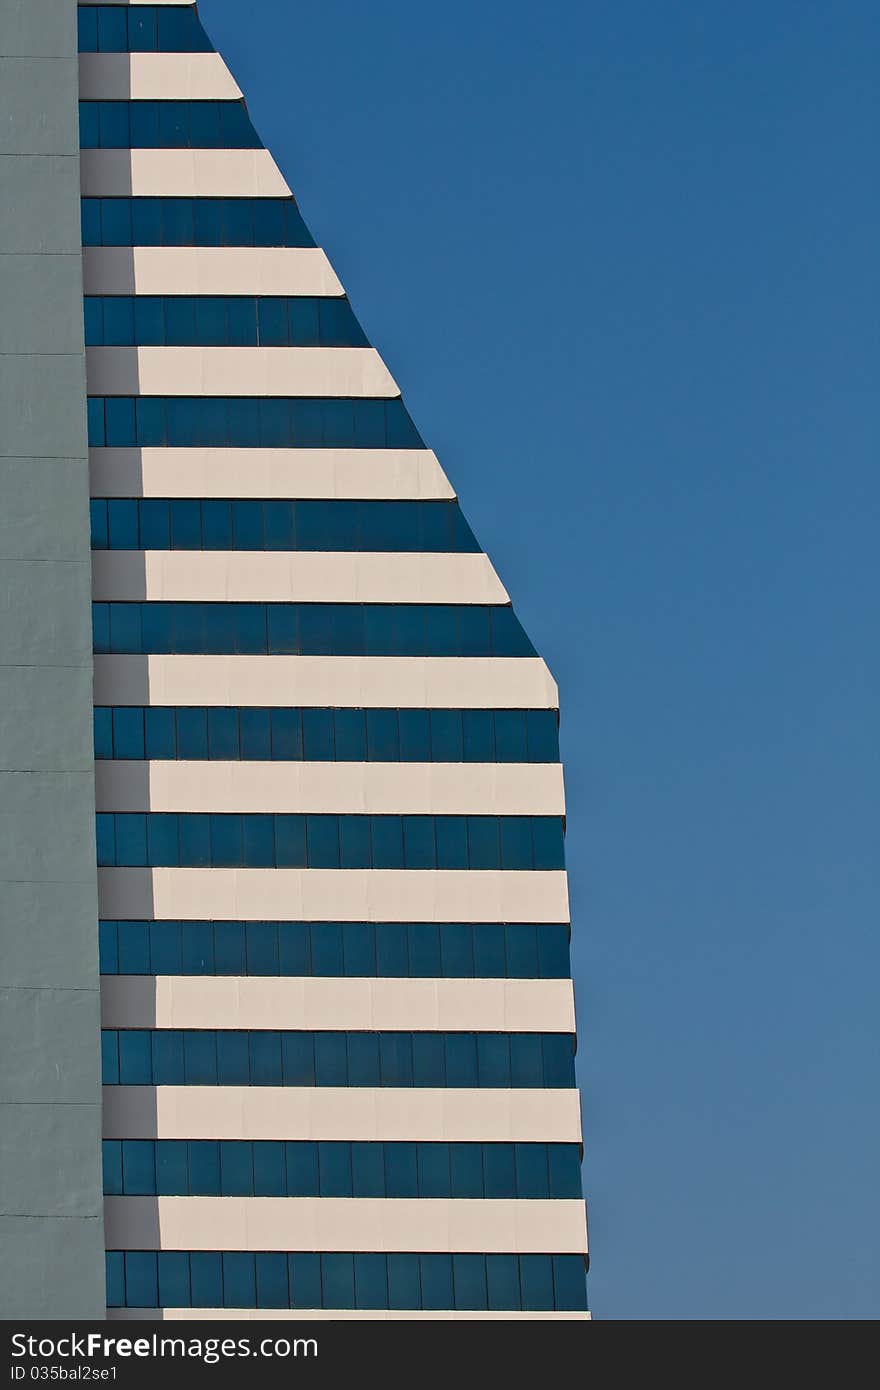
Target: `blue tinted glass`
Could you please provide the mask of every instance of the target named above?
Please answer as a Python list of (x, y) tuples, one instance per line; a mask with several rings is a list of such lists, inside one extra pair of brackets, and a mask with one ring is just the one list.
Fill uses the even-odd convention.
[(318, 1032), (314, 1036), (315, 1064), (315, 1084), (319, 1086), (343, 1086), (347, 1084), (346, 1036), (341, 1033)]
[(418, 1254), (389, 1253), (386, 1257), (388, 1280), (389, 1306), (395, 1309), (419, 1309), (421, 1305), (421, 1292)]
[(255, 1272), (254, 1255), (247, 1252), (222, 1252), (223, 1282), (223, 1306), (229, 1308), (251, 1308), (256, 1306)]
[(173, 709), (158, 707), (147, 707), (144, 712), (145, 734), (145, 755), (147, 759), (158, 760), (173, 760), (176, 756), (176, 741), (174, 713)]
[(533, 924), (512, 924), (505, 927), (505, 936), (508, 976), (515, 978), (539, 978), (537, 944), (538, 928)]
[[(292, 298), (287, 302), (289, 321), (289, 341), (294, 344), (305, 346), (318, 346), (322, 342), (319, 324), (319, 301), (309, 298)], [(287, 331), (287, 316), (285, 322), (285, 331)]]
[(555, 1304), (556, 1310), (569, 1311), (581, 1311), (587, 1308), (585, 1265), (583, 1257), (579, 1255), (552, 1255)]
[(308, 850), (308, 863), (310, 868), (340, 868), (339, 830), (339, 817), (332, 815), (306, 815)]
[(462, 715), (460, 710), (434, 710), (430, 712), (431, 734), (431, 755), (433, 760), (441, 762), (461, 762), (463, 757)]
[(450, 1171), (449, 1146), (445, 1143), (436, 1143), (422, 1142), (417, 1145), (417, 1158), (419, 1189), (419, 1196), (430, 1198), (443, 1198), (450, 1196)]
[(134, 318), (133, 331), (134, 341), (140, 345), (162, 345), (165, 341), (165, 321), (163, 301), (156, 296), (138, 296), (134, 302)]
[(518, 870), (532, 869), (532, 830), (529, 817), (520, 816), (506, 816), (500, 818), (501, 856), (501, 868)]
[(224, 222), (224, 244), (234, 246), (254, 246), (254, 202), (247, 199), (225, 199), (223, 208)]
[(402, 709), (399, 713), (400, 743), (400, 757), (402, 761), (413, 762), (431, 761), (431, 751), (430, 723), (428, 710)]
[(319, 1159), (319, 1175), (320, 1195), (327, 1197), (352, 1197), (352, 1177), (350, 1144), (346, 1142), (326, 1141), (318, 1143)]
[(122, 1151), (121, 1140), (103, 1140), (102, 1146), (103, 1191), (107, 1195), (122, 1195), (123, 1190), (122, 1169)]
[(474, 977), (475, 971), (473, 941), (473, 927), (468, 923), (452, 923), (443, 925), (441, 934), (442, 975), (461, 978)]
[(493, 1143), (485, 1145), (484, 1154), (484, 1177), (486, 1197), (496, 1199), (516, 1197), (516, 1179), (514, 1147), (511, 1143)]
[(116, 865), (124, 867), (135, 867), (146, 866), (149, 862), (147, 856), (146, 817), (141, 814), (123, 814), (116, 816)]
[(123, 1182), (126, 1195), (154, 1195), (156, 1190), (155, 1148), (153, 1140), (124, 1140), (122, 1148)]
[(106, 443), (105, 408), (104, 398), (87, 398), (87, 408), (88, 444), (93, 447), (103, 447)]
[(150, 1034), (145, 1030), (124, 1030), (119, 1032), (119, 1080), (121, 1085), (149, 1085), (152, 1081)]
[(565, 868), (563, 821), (555, 817), (536, 817), (532, 817), (532, 830), (534, 865), (535, 870), (556, 870)]
[(84, 300), (84, 339), (86, 347), (103, 345), (104, 339), (103, 314), (103, 304), (101, 299), (87, 296)]
[(94, 52), (98, 51), (97, 28), (97, 8), (93, 6), (80, 6), (77, 11), (78, 47), (78, 52)]
[(183, 1308), (191, 1306), (189, 1253), (178, 1251), (159, 1251), (158, 1259), (159, 1305), (164, 1308)]
[[(428, 816), (403, 816), (404, 847), (404, 864), (407, 869), (433, 869), (436, 865), (435, 833), (433, 817)], [(378, 864), (377, 867), (385, 867)]]
[(250, 1035), (249, 1044), (251, 1067), (251, 1084), (265, 1086), (279, 1086), (283, 1084), (281, 1034), (275, 1031), (256, 1031)]
[(290, 1196), (317, 1197), (319, 1192), (318, 1143), (301, 1141), (285, 1143), (286, 1155), (287, 1189)]
[(287, 345), (290, 340), (287, 311), (287, 300), (282, 298), (260, 298), (257, 303), (259, 342), (261, 346), (272, 346)]
[(559, 760), (558, 731), (557, 713), (552, 710), (530, 710), (526, 712), (527, 727), (528, 757), (531, 762), (553, 762)]
[(501, 1086), (506, 1087), (510, 1085), (510, 1056), (508, 1035), (504, 1033), (487, 1033), (477, 1034), (478, 1069), (481, 1085)]
[(269, 815), (248, 815), (243, 817), (242, 826), (242, 863), (248, 867), (261, 868), (275, 867), (274, 818)]
[(157, 1254), (152, 1251), (128, 1251), (125, 1255), (125, 1271), (126, 1301), (128, 1306), (149, 1308), (158, 1306)]
[(304, 815), (276, 815), (275, 823), (276, 866), (280, 868), (287, 867), (306, 867), (307, 860), (306, 849), (306, 828)]
[(216, 1034), (210, 1030), (186, 1030), (183, 1035), (184, 1039), (184, 1067), (185, 1085), (216, 1085), (218, 1081)]
[(197, 198), (195, 202), (194, 216), (195, 222), (195, 243), (200, 246), (219, 246), (223, 244), (223, 212), (221, 199)]
[(483, 1170), (483, 1146), (475, 1143), (454, 1143), (450, 1145), (451, 1187), (451, 1195), (456, 1198), (484, 1198)]
[(322, 1305), (321, 1276), (321, 1258), (319, 1254), (309, 1252), (288, 1255), (290, 1298), (292, 1307), (304, 1309), (319, 1309)]
[(372, 861), (370, 817), (361, 815), (346, 815), (338, 818), (339, 828), (339, 866), (344, 869), (367, 868), (371, 867)]
[(117, 244), (157, 246), (163, 244), (163, 231), (162, 200), (158, 198), (139, 198), (130, 200), (104, 200), (104, 244), (110, 244), (107, 240), (107, 204), (111, 201), (117, 201), (125, 207), (127, 235), (127, 240), (118, 239)]
[(387, 1196), (392, 1197), (418, 1197), (418, 1178), (417, 1149), (415, 1143), (400, 1142), (385, 1145), (385, 1169)]
[(98, 10), (98, 51), (105, 52), (123, 52), (127, 51), (128, 36), (127, 31), (127, 16), (125, 11), (108, 6), (100, 6)]
[(245, 1086), (251, 1084), (251, 1071), (248, 1042), (248, 1036), (245, 1032), (223, 1030), (217, 1034), (218, 1064), (218, 1084)]
[(284, 231), (284, 204), (279, 199), (259, 199), (254, 202), (254, 239), (257, 245), (266, 246), (280, 246), (285, 244)]
[(153, 101), (131, 101), (128, 106), (131, 148), (154, 147), (167, 143), (163, 137), (166, 119), (166, 106), (179, 107), (180, 103), (169, 103)]
[(149, 923), (145, 921), (121, 921), (118, 926), (118, 952), (119, 972), (126, 975), (149, 974), (151, 969), (149, 929)]
[(386, 1254), (382, 1253), (356, 1253), (354, 1257), (355, 1307), (366, 1309), (380, 1309), (389, 1307)]
[[(97, 246), (101, 244), (101, 215), (100, 200), (95, 198), (83, 198), (81, 202), (81, 228), (82, 242), (84, 246)], [(82, 9), (78, 12), (82, 15)]]
[(344, 974), (350, 976), (374, 976), (376, 972), (375, 926), (371, 923), (353, 923), (342, 923)]
[(446, 1083), (446, 1069), (444, 1041), (442, 1036), (432, 1033), (414, 1032), (412, 1039), (413, 1065), (413, 1085), (424, 1088), (443, 1087)]
[(322, 1253), (321, 1260), (323, 1306), (327, 1308), (350, 1308), (355, 1307), (353, 1255), (348, 1253)]
[(238, 711), (231, 708), (215, 707), (206, 711), (207, 723), (208, 755), (211, 759), (236, 760), (240, 757)]
[(380, 1037), (380, 1066), (383, 1086), (399, 1086), (408, 1087), (413, 1085), (413, 1060), (412, 1033), (382, 1033)]
[(516, 1087), (541, 1087), (548, 1084), (545, 1077), (541, 1043), (541, 1036), (537, 1034), (510, 1034), (511, 1074), (511, 1086)]
[(100, 131), (99, 108), (97, 103), (79, 102), (79, 124), (80, 144), (82, 149), (98, 148), (100, 144)]
[(333, 711), (328, 709), (308, 708), (302, 711), (303, 743), (303, 756), (308, 760), (332, 760), (335, 756), (335, 733)]
[(366, 711), (367, 741), (367, 755), (370, 761), (397, 761), (400, 755), (398, 711), (394, 710), (371, 709)]
[(150, 960), (151, 972), (158, 975), (173, 975), (182, 973), (181, 938), (181, 923), (176, 921), (154, 921), (149, 923), (150, 943)]
[[(376, 944), (377, 950), (377, 974), (384, 976), (405, 976), (409, 973), (408, 968), (407, 940), (406, 927), (401, 923), (383, 923), (377, 930)], [(373, 818), (374, 847), (376, 843), (376, 825), (395, 819), (390, 817)], [(398, 828), (398, 844), (400, 844), (400, 832)], [(387, 855), (383, 862), (388, 862)]]
[(280, 923), (279, 928), (279, 973), (285, 976), (304, 976), (312, 973), (309, 923)]
[(218, 1308), (223, 1306), (222, 1259), (220, 1252), (194, 1252), (190, 1253), (191, 1290), (192, 1306), (198, 1308)]
[(112, 814), (100, 813), (96, 816), (97, 862), (99, 867), (113, 866), (116, 860), (115, 837), (115, 819)]
[(423, 1309), (428, 1310), (448, 1310), (454, 1308), (452, 1255), (435, 1253), (419, 1255)]
[[(193, 975), (215, 973), (214, 935), (211, 922), (193, 922), (188, 924), (182, 935), (182, 973)], [(204, 823), (209, 819), (206, 815), (181, 817), (181, 821), (187, 823), (187, 829), (181, 836), (182, 840), (187, 837), (192, 841), (194, 828), (198, 825), (201, 839), (200, 852), (207, 858), (204, 848), (205, 837), (208, 833)]]
[(269, 922), (251, 922), (246, 925), (247, 957), (247, 974), (252, 975), (278, 975), (278, 931), (277, 924)]
[[(255, 346), (257, 342), (257, 325), (255, 301), (252, 297), (228, 298), (226, 304), (227, 331), (229, 344), (233, 346)], [(252, 418), (259, 420), (259, 410), (258, 409)], [(236, 542), (241, 547), (241, 541)]]
[(178, 757), (187, 760), (202, 760), (208, 757), (208, 739), (207, 712), (204, 707), (180, 707), (176, 713)]
[(101, 1035), (102, 1081), (104, 1085), (119, 1084), (119, 1057), (118, 1034), (116, 1030), (104, 1030)]
[(511, 1254), (488, 1254), (486, 1257), (487, 1305), (490, 1310), (515, 1310), (521, 1308), (518, 1256)]
[(241, 758), (248, 760), (268, 760), (271, 752), (271, 733), (270, 714), (268, 710), (255, 708), (243, 708), (240, 715), (241, 749)]
[(378, 1035), (374, 1033), (366, 1033), (354, 1032), (349, 1035), (347, 1051), (348, 1059), (348, 1085), (353, 1086), (378, 1087), (381, 1083), (382, 1078)]
[(132, 398), (118, 397), (105, 399), (106, 442), (109, 447), (119, 447), (130, 446), (136, 444), (135, 429), (134, 403)]
[(113, 759), (112, 709), (105, 707), (95, 707), (93, 711), (93, 723), (95, 758), (100, 759)]
[(237, 1141), (220, 1141), (221, 1195), (228, 1196), (252, 1196), (254, 1192), (252, 1144)]
[[(441, 975), (440, 930), (435, 923), (413, 924), (408, 926), (409, 970), (410, 975), (420, 977), (433, 978)], [(444, 862), (438, 855), (438, 867), (452, 867)], [(447, 818), (438, 818), (438, 822), (442, 820)]]
[(216, 1140), (190, 1141), (188, 1141), (190, 1185), (192, 1193), (199, 1195), (220, 1195), (221, 1189), (220, 1146)]
[(163, 245), (192, 245), (194, 241), (194, 200), (185, 198), (164, 198), (161, 205), (163, 228)]
[(144, 549), (170, 549), (170, 508), (168, 503), (159, 500), (147, 499), (141, 503), (139, 508), (141, 541)]
[(162, 1030), (154, 1033), (152, 1037), (152, 1077), (154, 1085), (183, 1085), (185, 1080), (185, 1074), (182, 1031), (176, 1030)]
[(280, 1141), (263, 1141), (253, 1144), (254, 1192), (255, 1196), (287, 1196), (286, 1188), (284, 1143)]
[(459, 1309), (484, 1310), (487, 1303), (485, 1256), (480, 1254), (453, 1254), (454, 1308)]
[(99, 925), (99, 942), (100, 974), (119, 974), (118, 953), (117, 923), (111, 920), (100, 920)]
[(487, 710), (466, 710), (462, 711), (464, 761), (491, 762), (495, 760), (494, 725), (492, 712)]
[(549, 1197), (559, 1199), (578, 1199), (582, 1196), (580, 1155), (578, 1146), (573, 1144), (552, 1143), (547, 1145), (549, 1174)]
[(242, 922), (226, 921), (214, 922), (214, 945), (217, 974), (242, 975), (246, 973), (246, 949), (245, 926)]
[(174, 1141), (161, 1141), (156, 1144), (156, 1166), (157, 1194), (162, 1195), (188, 1195), (190, 1188), (188, 1153), (189, 1146), (184, 1139)]
[[(548, 1168), (546, 1168), (546, 1144), (513, 1144), (516, 1151), (516, 1196), (538, 1201), (551, 1195), (548, 1182)], [(562, 1144), (559, 1148), (575, 1148), (570, 1144)]]
[(215, 814), (210, 817), (211, 852), (213, 866), (240, 867), (242, 863), (242, 832), (240, 815)]
[(574, 1040), (568, 1033), (546, 1034), (543, 1039), (543, 1063), (544, 1085), (550, 1087), (568, 1087), (574, 1085)]
[(355, 1197), (382, 1197), (386, 1196), (384, 1166), (384, 1154), (386, 1146), (375, 1142), (352, 1142), (351, 1147), (352, 1177), (352, 1192)]
[(336, 758), (340, 761), (366, 761), (367, 753), (366, 728), (365, 711), (358, 709), (340, 709), (335, 712), (335, 736)]
[(494, 713), (495, 739), (495, 755), (498, 762), (521, 762), (527, 760), (527, 731), (525, 710), (499, 710)]
[(437, 867), (443, 869), (466, 869), (469, 862), (467, 828), (465, 818), (461, 816), (446, 815), (436, 817)]
[(131, 52), (148, 51), (155, 51), (157, 39), (156, 30), (156, 6), (136, 6), (128, 11), (128, 30), (129, 48)]
[(469, 865), (471, 869), (500, 869), (499, 825), (495, 818), (487, 816), (467, 816), (467, 822)]
[(287, 1308), (289, 1303), (288, 1282), (288, 1263), (287, 1254), (280, 1253), (258, 1253), (255, 1257), (257, 1300), (257, 1306), (263, 1308)]
[(479, 1086), (476, 1043), (474, 1034), (469, 1033), (447, 1034), (445, 1041), (446, 1063), (446, 1083), (449, 1087), (466, 1088)]

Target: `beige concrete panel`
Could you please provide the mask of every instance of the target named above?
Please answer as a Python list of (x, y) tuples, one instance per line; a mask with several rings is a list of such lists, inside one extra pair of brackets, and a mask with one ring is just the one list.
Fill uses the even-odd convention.
[(91, 395), (208, 396), (385, 398), (399, 396), (399, 389), (374, 348), (255, 347), (146, 347), (91, 347), (86, 350), (87, 384)]
[(176, 449), (166, 448), (119, 449), (90, 449), (91, 494), (96, 497), (285, 498), (451, 500), (455, 495), (432, 450), (352, 449)]
[(575, 1089), (530, 1089), (218, 1087), (179, 1086), (175, 1087), (106, 1086), (103, 1093), (103, 1132), (105, 1138), (350, 1140), (371, 1141), (553, 1142), (580, 1143), (582, 1136), (579, 1092)]
[(81, 151), (81, 191), (84, 196), (285, 197), (290, 195), (290, 190), (271, 154), (267, 150), (244, 149), (217, 150), (201, 149), (90, 149)]
[(565, 871), (373, 870), (174, 868), (104, 868), (98, 870), (100, 915), (110, 919), (204, 920), (402, 921), (407, 922), (564, 922), (570, 918)]
[(94, 659), (96, 704), (132, 704), (283, 707), (292, 706), (379, 708), (558, 708), (558, 688), (542, 658), (245, 656), (241, 655), (98, 655)]
[(105, 1238), (109, 1249), (289, 1251), (354, 1251), (496, 1253), (530, 1253), (587, 1254), (586, 1210), (581, 1200), (441, 1199), (420, 1198), (166, 1197), (107, 1197), (104, 1201)]
[(221, 602), (236, 601), (271, 602), (384, 603), (407, 602), (455, 604), (506, 604), (510, 598), (485, 553), (453, 552), (212, 551), (198, 550), (146, 551), (107, 550), (92, 554), (92, 591), (94, 600), (138, 601), (149, 600)]
[(575, 1032), (573, 989), (571, 980), (396, 978), (117, 976), (101, 978), (101, 1023), (104, 1028), (288, 1030), (538, 1032)]
[(234, 247), (87, 247), (82, 251), (85, 294), (214, 295), (281, 295), (340, 296), (345, 293), (323, 250), (314, 248)]
[(358, 1320), (480, 1320), (591, 1320), (590, 1312), (469, 1311), (421, 1310), (333, 1310), (205, 1309), (175, 1308), (163, 1309), (109, 1308), (106, 1317), (112, 1321), (187, 1321), (191, 1320), (244, 1321), (324, 1320), (333, 1321)]
[(565, 815), (562, 764), (530, 764), (412, 763), (184, 761), (143, 762), (99, 760), (96, 764), (97, 811), (135, 812), (146, 811), (377, 814)]
[(218, 53), (137, 52), (133, 53), (81, 53), (79, 60), (80, 100), (174, 99), (183, 100), (239, 100), (243, 94)]

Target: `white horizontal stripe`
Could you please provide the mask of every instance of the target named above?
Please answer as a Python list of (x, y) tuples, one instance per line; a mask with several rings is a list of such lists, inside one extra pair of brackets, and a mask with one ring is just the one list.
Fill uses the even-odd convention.
[(96, 704), (129, 704), (285, 707), (295, 706), (378, 708), (558, 708), (558, 689), (542, 658), (270, 656), (218, 655), (97, 655), (94, 660)]
[(82, 196), (281, 197), (290, 196), (290, 190), (271, 154), (263, 149), (87, 149), (80, 153)]
[(86, 350), (88, 392), (93, 395), (130, 395), (234, 397), (396, 397), (400, 392), (378, 353), (371, 348), (257, 347), (147, 347), (91, 347)]
[(559, 763), (409, 763), (306, 761), (298, 762), (98, 760), (95, 767), (97, 811), (107, 812), (224, 812), (372, 814), (565, 815), (563, 769)]
[(174, 868), (106, 868), (98, 870), (100, 914), (105, 918), (177, 920), (248, 920), (462, 922), (563, 922), (570, 919), (565, 871), (374, 870)]
[(95, 765), (97, 810), (104, 812), (229, 812), (363, 814), (565, 815), (562, 765), (558, 763), (406, 763), (310, 761), (296, 762), (98, 760)]
[(101, 1021), (105, 1028), (290, 1030), (492, 1032), (575, 1032), (573, 989), (571, 980), (370, 978), (177, 976), (118, 976), (101, 978)]
[(104, 1198), (105, 1239), (108, 1249), (287, 1251), (527, 1253), (587, 1254), (586, 1210), (581, 1200), (414, 1198), (368, 1198), (131, 1196)]
[(83, 251), (84, 293), (92, 295), (235, 295), (340, 297), (344, 292), (323, 250), (318, 248), (236, 247), (86, 247)]
[(433, 451), (382, 449), (282, 449), (162, 448), (124, 449), (94, 448), (89, 451), (91, 492), (94, 497), (278, 498), (377, 499), (452, 499), (455, 495)]
[(166, 1309), (108, 1308), (106, 1316), (110, 1321), (267, 1321), (327, 1320), (332, 1321), (363, 1320), (440, 1320), (444, 1321), (465, 1320), (591, 1320), (590, 1312), (522, 1311), (382, 1310), (358, 1310), (222, 1309), (170, 1308)]
[(486, 554), (473, 552), (261, 551), (108, 551), (94, 552), (92, 559), (92, 591), (94, 600), (127, 601), (150, 600), (222, 602), (226, 601), (347, 603), (507, 604), (509, 597)]
[(103, 1133), (105, 1138), (186, 1139), (515, 1142), (581, 1142), (580, 1098), (577, 1089), (465, 1089), (290, 1087), (107, 1086), (103, 1088)]
[(178, 99), (183, 100), (224, 99), (239, 100), (243, 94), (218, 53), (133, 52), (129, 53), (82, 53), (79, 57), (80, 100)]

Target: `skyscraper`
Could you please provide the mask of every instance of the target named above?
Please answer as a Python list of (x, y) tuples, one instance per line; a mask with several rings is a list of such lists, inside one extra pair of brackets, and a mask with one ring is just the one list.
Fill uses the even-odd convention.
[(299, 210), (192, 4), (0, 0), (3, 201), (0, 210), (0, 919), (2, 934), (0, 1304), (5, 1316), (142, 1317), (586, 1317), (586, 1227), (582, 1196), (556, 685), (513, 613), (508, 595)]

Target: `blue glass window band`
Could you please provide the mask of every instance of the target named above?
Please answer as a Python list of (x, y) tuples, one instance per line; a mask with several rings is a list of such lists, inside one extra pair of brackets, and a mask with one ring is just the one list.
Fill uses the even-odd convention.
[(88, 439), (90, 447), (198, 447), (421, 448), (425, 447), (401, 399), (197, 397), (88, 397)]
[(581, 1198), (581, 1152), (578, 1144), (535, 1143), (287, 1141), (145, 1140), (103, 1140), (103, 1191), (107, 1196), (241, 1196), (304, 1197), (576, 1200)]
[(261, 142), (251, 122), (243, 101), (201, 100), (120, 100), (90, 101), (79, 102), (80, 149), (196, 148), (211, 149), (262, 148)]
[(281, 1031), (104, 1029), (101, 1035), (103, 1084), (134, 1086), (219, 1086), (569, 1089), (574, 1086), (575, 1037), (565, 1033)]
[(281, 198), (108, 197), (81, 199), (82, 242), (85, 246), (218, 246), (314, 247), (315, 243), (304, 222), (293, 197)]
[(135, 920), (102, 919), (99, 924), (100, 968), (104, 975), (356, 977), (431, 978), (569, 978), (569, 924), (310, 922)]
[(85, 346), (249, 346), (368, 347), (367, 339), (346, 298), (227, 296), (118, 296), (85, 296)]
[(558, 717), (555, 710), (367, 709), (347, 708), (96, 706), (93, 711), (96, 759), (151, 760), (294, 761), (532, 763), (558, 762)]
[(265, 654), (280, 655), (533, 657), (535, 650), (509, 605), (269, 603), (154, 602), (93, 603), (92, 608), (95, 653), (172, 654)]
[(122, 498), (93, 498), (90, 505), (92, 548), (119, 550), (214, 550), (347, 551), (435, 553), (480, 552), (457, 501), (365, 500), (269, 500)]
[(385, 869), (560, 870), (564, 868), (564, 823), (562, 818), (546, 816), (479, 816), (169, 813), (99, 813), (96, 817), (98, 867), (203, 867)]
[(501, 1311), (585, 1311), (587, 1307), (586, 1260), (582, 1255), (450, 1254), (282, 1252), (168, 1251), (108, 1251), (105, 1258), (108, 1307), (279, 1308), (348, 1308)]
[(128, 8), (118, 5), (80, 5), (77, 12), (78, 26), (78, 46), (80, 52), (213, 52), (213, 47), (201, 24), (194, 5), (165, 6), (144, 4)]

